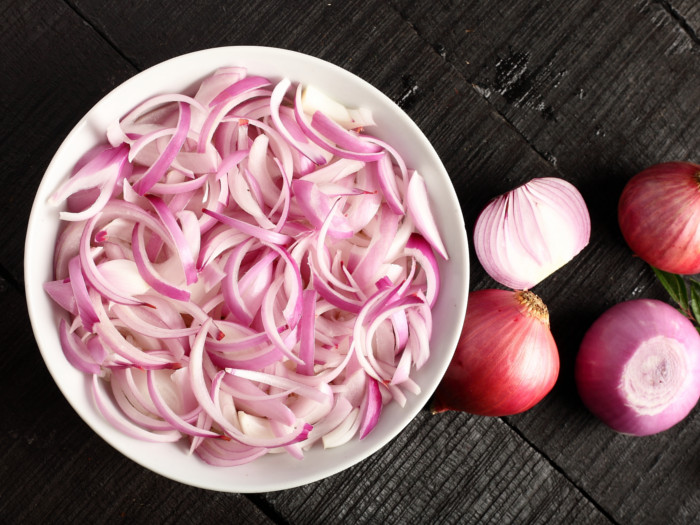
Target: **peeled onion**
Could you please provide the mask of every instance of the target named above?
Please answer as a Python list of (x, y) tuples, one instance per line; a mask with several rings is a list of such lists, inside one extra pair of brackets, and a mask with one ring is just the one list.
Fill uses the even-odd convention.
[(532, 292), (490, 289), (470, 292), (464, 327), (454, 356), (437, 390), (433, 406), (434, 413), (450, 410), (457, 410), (485, 416), (506, 416), (526, 411), (542, 400), (555, 384), (559, 370), (559, 358), (556, 344), (550, 330), (548, 310), (540, 298)]
[(577, 357), (575, 375), (580, 396), (591, 412), (617, 432), (637, 435), (649, 435), (668, 429), (686, 417), (700, 399), (700, 336), (691, 322), (671, 306), (661, 301), (649, 299), (627, 301), (613, 306), (594, 322), (584, 337)]
[(492, 200), (480, 214), (475, 225), (474, 244), (477, 257), (488, 274), (497, 282), (512, 289), (530, 289), (567, 263), (589, 243), (591, 225), (587, 206), (579, 191), (570, 183), (562, 179), (551, 177), (534, 179)]
[(700, 273), (700, 166), (689, 162), (668, 162), (652, 166), (634, 176), (623, 189), (618, 206), (618, 218), (621, 231), (627, 243), (637, 256), (658, 269), (675, 274), (691, 274)]

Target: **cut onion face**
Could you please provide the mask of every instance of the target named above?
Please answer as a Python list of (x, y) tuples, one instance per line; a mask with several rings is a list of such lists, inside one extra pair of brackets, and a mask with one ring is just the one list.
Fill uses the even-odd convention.
[(680, 422), (694, 409), (700, 398), (700, 337), (693, 323), (671, 305), (655, 299), (637, 299), (616, 304), (601, 315), (590, 327), (583, 338), (576, 361), (575, 378), (581, 399), (594, 415), (617, 432), (639, 436), (652, 435), (668, 429)]
[(541, 177), (532, 180), (490, 201), (478, 216), (474, 232), (474, 246), (477, 257), (486, 271), (494, 280), (507, 287), (517, 290), (526, 290), (530, 289), (569, 262), (589, 244), (591, 223), (586, 203), (577, 188), (565, 180), (554, 177)]
[(59, 325), (65, 359), (92, 377), (96, 406), (108, 421), (131, 437), (160, 442), (189, 439), (189, 449), (210, 465), (237, 466), (272, 452), (288, 453), (299, 460), (311, 446), (333, 447), (368, 436), (381, 418), (383, 405), (393, 401), (402, 405), (421, 390), (411, 377), (430, 357), (431, 310), (441, 289), (437, 258), (449, 257), (430, 209), (424, 178), (410, 168), (390, 145), (366, 132), (375, 125), (368, 110), (346, 108), (315, 88), (246, 75), (243, 68), (222, 68), (203, 81), (195, 95), (165, 94), (146, 100), (105, 131), (105, 144), (84, 154), (69, 179), (53, 194), (50, 204), (62, 206), (65, 226), (55, 245), (54, 280), (45, 284), (45, 290), (65, 314)]

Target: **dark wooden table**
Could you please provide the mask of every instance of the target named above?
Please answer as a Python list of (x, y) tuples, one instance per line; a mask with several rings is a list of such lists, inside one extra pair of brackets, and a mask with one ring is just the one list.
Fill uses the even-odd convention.
[[(700, 408), (673, 429), (651, 437), (635, 438), (616, 434), (592, 417), (579, 400), (573, 381), (573, 363), (582, 335), (593, 320), (615, 302), (640, 297), (668, 298), (646, 265), (632, 256), (618, 231), (615, 206), (624, 183), (641, 168), (665, 160), (700, 160), (700, 4), (695, 0), (448, 1), (368, 0), (297, 2), (137, 2), (122, 0), (3, 0), (0, 27), (0, 152), (3, 195), (0, 205), (0, 392), (0, 523), (222, 523), (691, 523), (700, 521)], [(209, 492), (182, 485), (143, 469), (108, 446), (75, 415), (49, 376), (33, 338), (25, 307), (22, 269), (24, 236), (32, 198), (51, 156), (78, 119), (107, 92), (139, 71), (173, 56), (204, 48), (238, 44), (282, 47), (313, 55), (339, 65), (372, 83), (404, 108), (434, 144), (454, 182), (469, 231), (481, 207), (490, 198), (536, 176), (558, 176), (577, 184), (590, 207), (593, 229), (590, 244), (578, 258), (535, 288), (549, 307), (563, 366), (556, 387), (542, 403), (520, 416), (489, 418), (453, 413), (432, 416), (426, 409), (394, 441), (364, 462), (328, 479), (289, 491), (252, 495)], [(471, 288), (496, 287), (473, 258)]]

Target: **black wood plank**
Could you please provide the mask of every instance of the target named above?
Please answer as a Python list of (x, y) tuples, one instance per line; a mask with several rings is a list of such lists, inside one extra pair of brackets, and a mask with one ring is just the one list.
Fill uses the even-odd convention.
[(660, 4), (644, 2), (624, 7), (617, 2), (582, 2), (575, 6), (545, 2), (512, 4), (495, 9), (478, 2), (467, 3), (441, 2), (442, 10), (421, 3), (399, 2), (397, 7), (428, 43), (444, 51), (446, 59), (533, 144), (536, 149), (569, 176), (588, 180), (598, 169), (598, 179), (623, 169), (636, 169), (660, 158), (685, 159), (697, 153), (700, 140), (697, 133), (697, 57), (692, 40)]
[[(135, 71), (184, 52), (220, 45), (253, 44), (286, 47), (319, 56), (361, 75), (403, 105), (430, 138), (450, 171), (470, 226), (486, 199), (536, 175), (561, 175), (580, 184), (587, 198), (594, 197), (594, 240), (584, 254), (538, 289), (549, 302), (564, 364), (557, 390), (539, 407), (525, 415), (504, 421), (455, 415), (430, 416), (425, 412), (387, 448), (351, 470), (307, 487), (252, 498), (275, 518), (303, 524), (337, 517), (364, 522), (505, 522), (584, 523), (614, 520), (640, 522), (661, 516), (680, 523), (700, 510), (694, 477), (698, 415), (669, 433), (652, 439), (632, 440), (607, 432), (581, 407), (571, 383), (573, 355), (583, 330), (604, 307), (630, 295), (662, 295), (649, 273), (621, 244), (610, 208), (625, 178), (644, 163), (665, 155), (687, 155), (698, 151), (697, 110), (685, 97), (697, 94), (697, 55), (691, 34), (663, 3), (640, 3), (622, 8), (618, 2), (530, 3), (431, 2), (422, 4), (373, 2), (255, 3), (197, 2), (162, 5), (113, 1), (71, 0), (67, 5), (57, 2), (49, 17), (34, 4), (12, 3), (2, 27), (3, 58), (15, 87), (2, 90), (3, 130), (13, 130), (0, 144), (0, 152), (10, 167), (2, 182), (23, 178), (2, 214), (2, 238), (14, 253), (3, 251), (1, 262), (15, 277), (20, 273), (22, 224), (15, 224), (53, 151), (78, 118), (105, 92)], [(265, 517), (240, 496), (209, 493), (174, 484), (135, 466), (102, 443), (72, 413), (44, 371), (35, 377), (29, 372), (41, 364), (26, 323), (9, 316), (6, 347), (12, 349), (10, 361), (39, 385), (36, 400), (18, 394), (17, 409), (5, 415), (21, 422), (2, 433), (12, 452), (0, 456), (2, 475), (26, 466), (19, 485), (0, 489), (0, 514), (31, 519), (63, 512), (73, 521), (86, 521), (94, 515), (143, 521), (226, 519), (227, 513), (253, 522)], [(28, 385), (2, 367), (3, 387), (11, 397)], [(694, 4), (680, 1), (671, 3), (693, 29)], [(494, 285), (475, 263), (472, 274), (474, 288)], [(67, 501), (67, 494), (84, 492), (94, 497), (78, 504)], [(13, 291), (5, 307), (17, 311), (22, 298)], [(50, 439), (46, 449), (38, 450), (39, 436)], [(657, 124), (658, 134), (646, 129), (648, 121)], [(611, 87), (609, 78), (625, 80)]]
[[(335, 2), (320, 1), (299, 3), (287, 2), (221, 2), (217, 0), (204, 0), (192, 5), (188, 3), (176, 3), (166, 6), (155, 6), (145, 3), (102, 2), (91, 0), (69, 0), (70, 4), (93, 24), (97, 30), (132, 62), (142, 69), (177, 55), (205, 48), (233, 45), (261, 45), (279, 47), (312, 54), (343, 66), (351, 65), (355, 68), (380, 69), (381, 54), (371, 54), (364, 52), (379, 43), (396, 55), (402, 51), (394, 42), (395, 34), (381, 32), (381, 18), (373, 14), (368, 7), (352, 2)], [(342, 42), (353, 42), (352, 46), (337, 46)]]
[(585, 523), (609, 523), (608, 519), (551, 465), (542, 461), (535, 449), (522, 447), (520, 439), (499, 419), (474, 417), (455, 413), (436, 416), (424, 411), (397, 439), (371, 459), (329, 479), (304, 487), (266, 495), (274, 507), (292, 523), (330, 523), (338, 520), (344, 523)]
[(64, 138), (81, 117), (107, 92), (133, 74), (135, 70), (63, 2), (58, 0), (25, 2), (13, 1), (5, 3), (0, 21), (0, 61), (3, 67), (0, 92), (0, 127), (2, 134), (0, 153), (3, 163), (0, 173), (0, 183), (5, 190), (1, 201), (3, 210), (0, 226), (0, 266), (6, 269), (13, 280), (20, 281), (22, 277), (22, 255), (27, 222), (35, 191), (50, 160)]
[[(594, 319), (615, 302), (640, 297), (667, 298), (643, 262), (632, 258), (619, 234), (616, 221), (616, 202), (625, 180), (648, 164), (673, 159), (696, 159), (700, 148), (700, 96), (698, 43), (688, 25), (664, 3), (641, 3), (625, 6), (610, 2), (583, 2), (578, 4), (520, 3), (495, 8), (476, 2), (465, 4), (442, 2), (442, 9), (406, 2), (394, 4), (425, 41), (444, 54), (448, 62), (564, 177), (579, 185), (590, 207), (593, 221), (592, 243), (575, 261), (535, 288), (551, 308), (553, 329), (562, 357), (562, 371), (556, 388), (542, 405), (508, 421), (558, 465), (617, 520), (629, 522), (689, 523), (697, 516), (700, 487), (696, 482), (700, 413), (697, 409), (680, 426), (654, 437), (638, 439), (614, 434), (592, 418), (578, 400), (573, 381), (573, 361), (583, 333)], [(474, 284), (489, 286), (489, 278)], [(695, 13), (696, 2), (686, 12)], [(525, 174), (517, 180), (524, 182), (530, 174)]]
[(660, 2), (678, 22), (682, 29), (684, 29), (688, 34), (696, 43), (700, 43), (700, 4), (693, 0), (660, 0)]

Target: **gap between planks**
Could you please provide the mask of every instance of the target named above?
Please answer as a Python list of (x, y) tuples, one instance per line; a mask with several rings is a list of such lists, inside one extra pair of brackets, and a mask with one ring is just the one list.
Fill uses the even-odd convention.
[(580, 494), (584, 497), (606, 518), (613, 524), (619, 525), (612, 515), (603, 507), (582, 487), (573, 479), (569, 476), (567, 472), (538, 447), (523, 433), (513, 424), (506, 418), (498, 418), (507, 426), (525, 443), (531, 448), (551, 466), (556, 471), (574, 487), (578, 490)]
[(121, 57), (138, 72), (142, 70), (110, 39), (106, 33), (93, 23), (78, 8), (74, 3), (68, 0), (64, 0), (64, 2), (76, 15), (98, 35)]
[(681, 13), (671, 5), (670, 1), (664, 0), (652, 0), (662, 6), (667, 13), (671, 16), (690, 37), (696, 45), (700, 45), (700, 37)]

